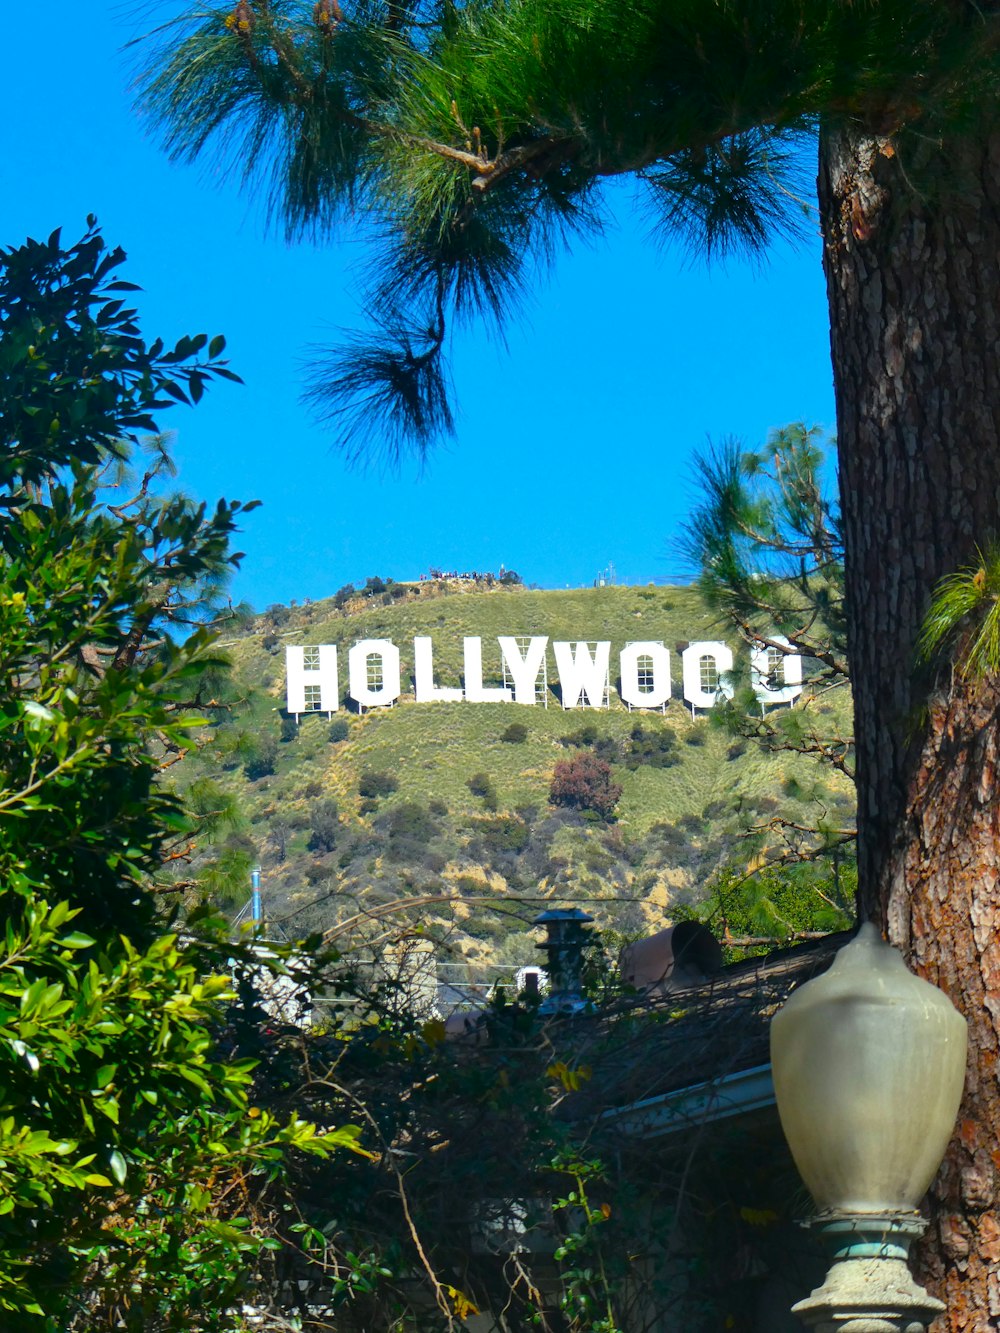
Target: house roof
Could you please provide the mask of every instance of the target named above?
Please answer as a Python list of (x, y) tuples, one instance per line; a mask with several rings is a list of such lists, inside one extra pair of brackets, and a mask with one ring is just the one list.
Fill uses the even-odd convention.
[(770, 1083), (769, 1030), (771, 1017), (797, 987), (823, 972), (853, 933), (841, 932), (724, 967), (708, 981), (668, 994), (623, 1002), (603, 1012), (580, 1058), (590, 1058), (592, 1076), (566, 1106), (572, 1117), (594, 1115), (648, 1133), (654, 1120), (662, 1124), (671, 1105), (677, 1117), (696, 1116), (701, 1122), (768, 1104), (774, 1100)]

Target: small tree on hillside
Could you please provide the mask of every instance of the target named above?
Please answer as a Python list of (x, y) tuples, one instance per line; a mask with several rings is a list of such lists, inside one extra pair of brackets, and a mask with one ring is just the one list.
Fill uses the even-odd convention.
[(498, 806), (498, 799), (495, 787), (489, 775), (482, 771), (471, 776), (467, 781), (466, 785), (472, 794), (481, 797), (487, 810), (496, 810)]
[(392, 774), (373, 770), (366, 770), (360, 777), (358, 787), (360, 795), (364, 798), (375, 800), (391, 794), (398, 790), (399, 782)]
[(314, 804), (310, 813), (311, 832), (307, 844), (309, 851), (325, 853), (333, 850), (337, 841), (339, 829), (339, 813), (336, 801), (332, 799), (325, 799)]
[(499, 739), (503, 742), (510, 744), (522, 744), (528, 739), (528, 729), (525, 724), (518, 722), (514, 722), (509, 725), (500, 735)]
[(622, 794), (622, 786), (613, 780), (610, 764), (589, 752), (581, 752), (557, 763), (553, 773), (549, 797), (551, 803), (593, 811), (605, 818), (611, 817)]
[(248, 738), (247, 745), (248, 754), (244, 766), (245, 775), (251, 781), (256, 781), (264, 777), (271, 776), (275, 771), (278, 742), (269, 734), (262, 734)]

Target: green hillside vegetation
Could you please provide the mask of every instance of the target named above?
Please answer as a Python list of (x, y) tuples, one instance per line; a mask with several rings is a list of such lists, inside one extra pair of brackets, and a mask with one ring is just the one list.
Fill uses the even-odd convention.
[[(349, 915), (404, 897), (454, 898), (421, 909), (420, 923), (451, 942), (459, 957), (517, 965), (533, 957), (525, 926), (548, 900), (583, 903), (606, 925), (625, 935), (661, 927), (677, 909), (692, 910), (723, 866), (745, 867), (766, 855), (771, 835), (744, 836), (779, 812), (802, 823), (816, 821), (819, 794), (825, 819), (850, 819), (853, 797), (847, 783), (836, 784), (806, 756), (768, 754), (729, 735), (704, 714), (694, 720), (680, 697), (678, 644), (721, 635), (693, 589), (652, 587), (557, 591), (429, 585), (393, 585), (372, 597), (268, 609), (224, 645), (235, 670), (231, 684), (221, 680), (206, 744), (172, 772), (214, 825), (214, 841), (195, 867), (217, 898), (242, 903), (250, 865), (264, 866), (267, 911), (294, 933), (327, 928)], [(661, 640), (671, 649), (675, 697), (665, 712), (629, 711), (612, 687), (610, 710), (563, 710), (550, 674), (548, 705), (412, 703), (412, 637), (432, 635), (438, 683), (460, 686), (463, 635), (482, 636), (486, 683), (501, 683), (497, 635), (533, 633), (556, 639), (611, 639), (613, 676), (619, 648), (637, 638)], [(285, 644), (337, 644), (344, 704), (348, 648), (360, 638), (390, 638), (402, 652), (404, 698), (392, 709), (303, 716), (298, 724), (284, 715)], [(613, 819), (549, 802), (554, 765), (582, 751), (607, 761), (622, 792)], [(824, 702), (850, 719), (848, 698)]]

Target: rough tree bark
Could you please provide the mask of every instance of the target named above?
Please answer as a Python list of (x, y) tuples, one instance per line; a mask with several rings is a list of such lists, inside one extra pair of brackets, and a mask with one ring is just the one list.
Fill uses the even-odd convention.
[(908, 833), (903, 874), (910, 891), (906, 922), (912, 966), (947, 991), (969, 1019), (970, 1055), (958, 1129), (929, 1198), (933, 1226), (921, 1255), (922, 1274), (949, 1307), (941, 1328), (987, 1332), (1000, 1324), (1000, 1211), (996, 1181), (1000, 1157), (1000, 1091), (997, 1066), (1000, 995), (1000, 686), (994, 683), (955, 686), (931, 704), (929, 724), (904, 823)]
[[(915, 638), (937, 579), (976, 558), (976, 549), (998, 534), (1000, 517), (1000, 133), (990, 132), (920, 149), (928, 160), (901, 160), (891, 139), (841, 130), (825, 132), (821, 146), (820, 191), (836, 382), (841, 494), (845, 531), (848, 631), (856, 714), (860, 911), (880, 924), (917, 972), (942, 986), (970, 1022), (970, 1058), (958, 1132), (930, 1197), (932, 1223), (917, 1265), (949, 1309), (934, 1329), (985, 1333), (1000, 1320), (998, 1169), (1000, 1165), (1000, 1108), (996, 1063), (1000, 1037), (1000, 903), (997, 898), (1000, 857), (1000, 688), (945, 682), (945, 694), (931, 694), (935, 683), (913, 671)], [(933, 196), (921, 186), (935, 180)]]

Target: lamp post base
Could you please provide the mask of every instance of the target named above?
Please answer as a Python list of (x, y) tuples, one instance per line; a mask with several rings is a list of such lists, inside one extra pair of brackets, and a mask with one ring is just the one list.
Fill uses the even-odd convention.
[(905, 1262), (910, 1242), (923, 1231), (926, 1224), (918, 1214), (826, 1214), (810, 1222), (836, 1245), (835, 1260), (823, 1283), (804, 1300), (793, 1306), (793, 1311), (814, 1333), (921, 1333), (946, 1307), (915, 1282)]

